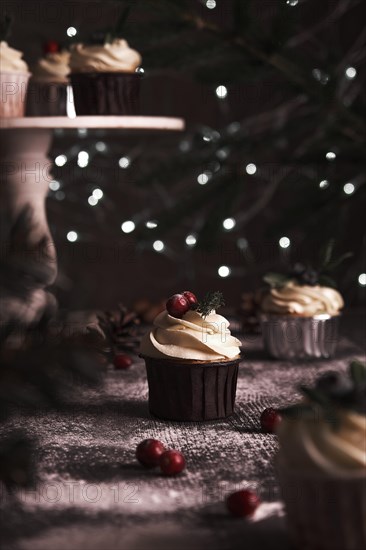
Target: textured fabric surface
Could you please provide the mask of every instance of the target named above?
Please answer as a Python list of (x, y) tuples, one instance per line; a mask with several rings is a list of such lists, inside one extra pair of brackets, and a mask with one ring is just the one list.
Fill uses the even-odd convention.
[[(40, 447), (40, 481), (37, 491), (20, 492), (17, 503), (4, 498), (1, 506), (3, 545), (7, 549), (48, 550), (110, 549), (123, 550), (168, 549), (257, 549), (290, 550), (284, 515), (274, 474), (273, 459), (277, 447), (276, 436), (260, 433), (258, 416), (265, 407), (283, 405), (295, 401), (299, 396), (294, 388), (298, 382), (311, 382), (321, 370), (345, 369), (350, 359), (356, 357), (363, 359), (362, 350), (346, 340), (341, 342), (336, 359), (310, 362), (281, 362), (268, 359), (261, 350), (259, 338), (244, 342), (244, 360), (239, 369), (235, 414), (226, 420), (201, 423), (182, 423), (162, 421), (150, 417), (147, 402), (148, 392), (144, 365), (140, 359), (127, 371), (109, 370), (102, 390), (84, 390), (71, 413), (40, 413), (15, 418), (11, 423), (38, 436)], [(164, 478), (156, 470), (145, 470), (137, 464), (134, 455), (137, 442), (152, 436), (185, 453), (187, 470), (176, 478)], [(223, 502), (226, 494), (248, 486), (259, 492), (263, 503), (250, 521), (229, 517)]]

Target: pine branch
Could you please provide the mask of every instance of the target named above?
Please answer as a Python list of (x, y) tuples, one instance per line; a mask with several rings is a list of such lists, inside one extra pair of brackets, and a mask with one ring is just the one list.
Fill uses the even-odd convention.
[(7, 41), (10, 35), (12, 26), (13, 20), (12, 16), (6, 13), (5, 14), (0, 22), (0, 41)]
[(244, 2), (241, 0), (234, 0), (233, 5), (233, 23), (234, 31), (238, 34), (245, 34), (249, 29), (251, 25), (251, 19), (249, 11), (250, 11), (250, 2)]
[(319, 377), (313, 387), (301, 385), (299, 389), (306, 399), (305, 404), (301, 403), (279, 410), (283, 416), (296, 417), (300, 419), (304, 419), (314, 420), (320, 412), (326, 421), (336, 430), (340, 425), (341, 410), (349, 410), (364, 415), (366, 411), (366, 365), (357, 361), (353, 361), (349, 366), (347, 375), (336, 371), (330, 371), (323, 374)]
[(135, 2), (135, 5), (138, 0), (134, 2), (131, 0), (126, 2), (126, 4), (122, 10), (120, 15), (114, 28), (107, 40), (108, 42), (112, 42), (115, 38), (122, 38), (125, 25)]
[(237, 218), (238, 225), (242, 227), (244, 225), (248, 223), (258, 215), (268, 204), (272, 199), (276, 192), (279, 186), (284, 180), (288, 176), (287, 172), (285, 175), (281, 174), (278, 175), (273, 178), (272, 182), (270, 182), (264, 192), (260, 196), (257, 201), (252, 204), (245, 212), (241, 212)]
[(97, 354), (80, 341), (74, 338), (66, 338), (62, 336), (56, 338), (48, 333), (49, 324), (43, 322), (34, 327), (21, 327), (13, 324), (8, 326), (7, 338), (13, 341), (21, 341), (23, 346), (13, 349), (14, 345), (9, 347), (7, 339), (3, 338), (0, 350), (0, 419), (7, 418), (15, 408), (29, 407), (33, 408), (46, 407), (58, 407), (65, 408), (78, 384), (97, 385), (101, 382), (101, 368), (98, 362)]
[[(307, 93), (313, 99), (319, 101), (322, 91), (320, 83), (315, 82), (304, 75), (297, 65), (287, 59), (283, 55), (276, 53), (269, 53), (261, 46), (253, 43), (250, 39), (242, 36), (228, 36), (215, 24), (208, 22), (197, 16), (187, 15), (186, 17), (200, 31), (204, 30), (208, 32), (222, 37), (223, 40), (231, 41), (255, 58), (279, 71), (287, 80)], [(333, 121), (339, 131), (349, 138), (359, 143), (365, 142), (365, 124), (342, 104), (335, 99), (329, 111), (335, 114), (340, 118)]]
[[(210, 180), (210, 184), (206, 190), (203, 186), (199, 186), (189, 195), (185, 194), (177, 204), (169, 210), (158, 214), (159, 222), (158, 228), (154, 229), (154, 237), (162, 237), (171, 229), (177, 225), (177, 219), (182, 221), (193, 216), (196, 212), (201, 211), (213, 200), (219, 196), (224, 197), (227, 191), (228, 184), (233, 177), (228, 174), (221, 174)], [(142, 228), (138, 234), (139, 238), (145, 241), (151, 239), (151, 232)], [(212, 238), (210, 244), (215, 244)]]
[(336, 243), (335, 239), (330, 239), (324, 246), (321, 250), (320, 253), (320, 269), (324, 269), (329, 265), (331, 260), (333, 256), (334, 248)]
[(362, 0), (347, 0), (344, 2), (339, 4), (334, 10), (332, 8), (330, 15), (324, 19), (318, 22), (309, 29), (307, 29), (287, 41), (286, 47), (290, 48), (294, 48), (307, 41), (311, 39), (313, 35), (321, 30), (325, 29), (334, 23), (337, 19), (341, 18), (351, 9), (362, 3)]

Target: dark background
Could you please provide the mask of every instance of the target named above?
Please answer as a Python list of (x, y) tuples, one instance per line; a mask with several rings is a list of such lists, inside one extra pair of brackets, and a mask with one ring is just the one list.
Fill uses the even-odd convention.
[[(280, 218), (286, 227), (286, 215), (294, 197), (285, 189), (279, 189), (248, 224), (222, 236), (209, 250), (189, 250), (185, 244), (185, 237), (198, 221), (185, 221), (164, 239), (166, 246), (163, 254), (156, 253), (148, 246), (137, 243), (134, 233), (125, 236), (119, 227), (124, 220), (134, 219), (135, 223), (153, 216), (160, 208), (167, 209), (180, 199), (175, 187), (167, 190), (154, 183), (149, 189), (135, 185), (147, 155), (168, 156), (186, 141), (184, 135), (151, 135), (131, 136), (102, 131), (56, 132), (51, 157), (66, 153), (69, 162), (62, 168), (55, 168), (54, 175), (61, 184), (61, 193), (51, 192), (47, 205), (49, 220), (59, 256), (59, 278), (54, 288), (62, 306), (73, 309), (111, 306), (120, 300), (129, 303), (143, 296), (158, 300), (178, 290), (189, 288), (199, 293), (214, 289), (221, 289), (230, 305), (238, 305), (242, 292), (256, 288), (263, 273), (297, 257), (311, 257), (317, 252), (322, 235), (307, 235), (300, 221), (298, 227), (271, 230), (272, 222)], [(188, 70), (164, 71), (146, 67), (143, 83), (142, 113), (152, 115), (177, 116), (185, 118), (189, 135), (198, 125), (217, 129), (251, 116), (254, 135), (257, 114), (267, 111), (286, 97), (291, 100), (291, 92), (280, 78), (273, 74), (259, 82), (249, 79), (230, 85), (228, 99), (220, 102), (215, 93), (216, 86), (205, 85), (194, 79)], [(23, 51), (26, 61), (31, 65), (42, 53), (42, 44), (48, 40), (65, 41), (67, 27), (75, 26), (81, 38), (95, 30), (112, 26), (119, 13), (119, 2), (6, 1), (1, 8), (14, 14), (15, 20), (9, 44)], [(307, 0), (301, 4), (303, 32), (328, 13), (331, 21), (322, 32), (323, 43), (334, 52), (347, 50), (364, 25), (364, 7), (362, 2), (343, 16), (331, 18), (340, 2)], [(243, 158), (244, 165), (253, 161), (260, 169), (255, 177), (244, 175), (242, 202), (237, 208), (247, 208), (266, 192), (267, 187), (283, 165), (283, 160), (270, 150), (261, 158), (257, 158), (254, 141), (251, 155)], [(352, 248), (355, 234), (359, 234), (362, 242), (362, 222), (365, 203), (361, 200), (352, 202), (353, 214), (336, 207), (324, 219), (324, 227), (336, 225), (341, 236), (341, 252)], [(343, 270), (341, 288), (351, 305), (365, 301), (365, 289), (357, 283), (361, 263), (352, 268), (352, 261)], [(323, 158), (316, 166), (314, 177), (316, 185), (333, 170), (348, 170), (353, 158), (340, 155), (337, 167), (325, 166)], [(203, 5), (204, 15), (224, 24), (231, 22), (230, 2), (217, 0), (217, 8), (209, 12)], [(300, 45), (303, 63), (312, 70), (314, 56), (323, 57), (318, 43), (303, 41)], [(273, 1), (259, 0), (253, 5), (264, 28), (270, 22), (273, 14)], [(90, 207), (86, 200), (94, 187), (103, 188), (104, 196), (97, 207)], [(86, 169), (77, 168), (76, 159), (80, 149), (90, 153), (90, 163)], [(141, 20), (132, 14), (125, 32), (132, 37)], [(132, 160), (130, 169), (120, 170), (117, 159), (127, 154)], [(229, 265), (232, 270), (231, 276), (223, 280), (216, 272), (220, 265)], [(281, 235), (290, 236), (292, 245), (290, 249), (280, 250), (278, 240)], [(363, 60), (357, 66), (358, 76), (356, 85), (363, 85), (365, 70)], [(79, 240), (75, 243), (68, 243), (65, 236), (70, 229), (78, 232)], [(291, 164), (291, 147), (284, 132), (283, 139), (287, 162)], [(100, 141), (106, 144), (105, 152), (95, 151), (95, 144)], [(238, 239), (247, 239), (248, 246), (243, 250), (238, 247)], [(138, 50), (140, 41), (131, 39), (129, 44)], [(188, 189), (193, 182), (181, 182)], [(306, 217), (317, 214), (308, 209)]]

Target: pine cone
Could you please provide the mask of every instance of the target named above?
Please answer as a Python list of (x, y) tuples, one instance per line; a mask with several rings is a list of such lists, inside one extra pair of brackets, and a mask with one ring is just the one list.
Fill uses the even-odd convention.
[(260, 302), (260, 296), (258, 292), (249, 292), (247, 293), (243, 293), (241, 297), (241, 302), (240, 306), (238, 310), (238, 314), (242, 321), (242, 331), (247, 333), (256, 334), (260, 333), (260, 318), (259, 320), (260, 308), (259, 304)]
[(108, 351), (115, 355), (117, 352), (124, 351), (134, 352), (138, 348), (140, 340), (138, 336), (138, 329), (140, 322), (136, 313), (129, 311), (126, 307), (119, 303), (118, 310), (114, 312), (108, 311), (103, 314), (98, 316), (98, 323), (106, 338)]

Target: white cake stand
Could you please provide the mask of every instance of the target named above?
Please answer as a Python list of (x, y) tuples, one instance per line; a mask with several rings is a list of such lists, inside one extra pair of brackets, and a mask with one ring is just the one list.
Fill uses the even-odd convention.
[[(0, 122), (0, 241), (1, 248), (0, 311), (2, 325), (12, 322), (27, 325), (37, 322), (48, 308), (54, 307), (54, 297), (44, 289), (55, 281), (57, 273), (57, 256), (48, 225), (45, 206), (45, 200), (51, 179), (52, 161), (47, 157), (54, 129), (100, 129), (117, 130), (123, 135), (142, 132), (155, 133), (166, 131), (183, 131), (185, 126), (184, 121), (178, 118), (134, 116), (81, 116), (76, 118), (60, 117), (41, 117), (3, 118)], [(24, 294), (18, 294), (21, 287)]]

